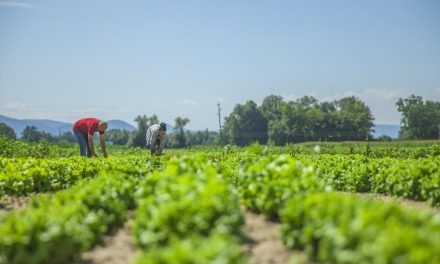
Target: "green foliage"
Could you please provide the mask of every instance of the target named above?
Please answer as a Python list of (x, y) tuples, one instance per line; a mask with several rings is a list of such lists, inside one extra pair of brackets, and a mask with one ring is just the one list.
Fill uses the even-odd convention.
[(116, 129), (113, 129), (106, 131), (105, 136), (106, 134), (106, 140), (111, 141), (113, 144), (118, 145), (126, 145), (128, 142), (130, 137), (130, 133), (128, 130), (122, 129), (124, 130)]
[(402, 113), (401, 126), (401, 130), (400, 134), (403, 139), (438, 139), (440, 134), (440, 102), (438, 102), (427, 100), (425, 102), (421, 96), (412, 95), (404, 99), (400, 98), (396, 104), (397, 106), (397, 110)]
[(428, 201), (434, 206), (440, 206), (440, 159), (436, 157), (421, 159), (396, 159), (388, 158), (376, 159), (363, 156), (324, 155), (313, 159), (322, 172), (323, 177), (337, 190), (353, 192), (371, 192), (397, 196), (415, 200)]
[(282, 231), (285, 242), (288, 246), (305, 250), (313, 260), (329, 263), (440, 263), (440, 222), (438, 217), (429, 213), (407, 210), (393, 203), (385, 203), (337, 193), (323, 193), (321, 194), (312, 194), (305, 197), (295, 197), (289, 201), (286, 207), (281, 214), (281, 220), (283, 224)]
[(135, 156), (127, 157), (123, 159), (111, 157), (107, 159), (92, 159), (81, 157), (55, 159), (11, 158), (0, 158), (0, 194), (19, 195), (25, 195), (34, 192), (45, 192), (63, 189), (71, 186), (81, 179), (94, 177), (100, 172), (105, 170), (109, 171), (115, 168), (119, 168), (122, 166), (127, 166), (133, 169), (141, 169), (145, 171), (150, 171), (161, 167), (161, 160), (153, 159), (148, 155), (143, 158)]
[(162, 247), (154, 248), (141, 255), (136, 259), (135, 264), (167, 264), (171, 263), (190, 264), (203, 264), (207, 263), (226, 264), (241, 264), (246, 262), (241, 253), (237, 240), (230, 236), (218, 235), (214, 235), (209, 237), (197, 236), (192, 236), (181, 240), (174, 238), (170, 242), (168, 247)]
[(5, 137), (9, 139), (15, 140), (16, 138), (16, 134), (14, 130), (6, 124), (4, 123), (0, 123), (0, 137)]
[(283, 155), (277, 156), (269, 155), (257, 158), (250, 162), (249, 161), (240, 168), (237, 176), (236, 183), (243, 203), (246, 207), (258, 212), (260, 212), (272, 218), (277, 218), (279, 210), (283, 207), (286, 200), (295, 195), (301, 195), (306, 192), (322, 191), (324, 187), (316, 171), (310, 164), (298, 162), (287, 155)]
[(174, 128), (179, 131), (174, 134), (177, 144), (175, 147), (180, 148), (186, 147), (187, 146), (186, 137), (184, 132), (184, 128), (190, 120), (188, 118), (184, 118), (178, 117), (175, 120), (175, 126)]
[(284, 145), (289, 143), (298, 142), (324, 140), (362, 140), (371, 134), (373, 123), (373, 119), (370, 109), (361, 101), (354, 97), (347, 97), (331, 102), (324, 102), (320, 103), (313, 97), (305, 96), (295, 101), (283, 102), (281, 97), (273, 95), (265, 98), (260, 108), (268, 122), (268, 131), (269, 141), (276, 145)]
[(137, 244), (144, 249), (155, 246), (167, 245), (171, 237), (183, 238), (189, 235), (195, 234), (205, 236), (209, 236), (215, 233), (230, 234), (238, 234), (243, 221), (236, 197), (230, 190), (217, 173), (217, 168), (210, 166), (201, 156), (190, 157), (170, 161), (165, 171), (154, 173), (139, 190), (138, 208), (134, 222), (133, 228)]
[(133, 131), (128, 143), (131, 146), (144, 148), (146, 145), (146, 134), (148, 127), (159, 122), (158, 117), (155, 115), (148, 117), (145, 115), (138, 115), (134, 120), (137, 124), (137, 129)]
[(219, 145), (219, 136), (218, 132), (208, 131), (208, 129), (207, 129), (203, 131), (194, 131), (196, 132), (189, 131), (185, 131), (185, 135), (186, 141), (188, 146), (191, 147), (198, 145), (207, 146), (212, 146)]
[(46, 140), (42, 139), (35, 143), (30, 143), (19, 141), (11, 140), (4, 137), (0, 136), (0, 157), (30, 157), (39, 158), (60, 157), (64, 157), (71, 156), (77, 154), (77, 151), (70, 145), (59, 145), (49, 144)]
[(283, 103), (283, 96), (271, 95), (266, 97), (265, 97), (260, 107), (259, 108), (262, 114), (265, 118), (265, 119), (269, 121), (272, 120), (279, 120), (281, 117), (281, 107)]
[(224, 132), (228, 142), (229, 143), (241, 146), (245, 146), (255, 142), (258, 142), (264, 145), (267, 141), (267, 121), (264, 117), (262, 113), (258, 108), (255, 102), (251, 101), (247, 101), (244, 105), (237, 104), (234, 109), (229, 116), (225, 118)]
[(50, 197), (41, 197), (33, 200), (29, 207), (21, 211), (8, 214), (0, 219), (0, 263), (16, 264), (59, 263), (65, 263), (101, 240), (103, 235), (113, 228), (121, 225), (127, 216), (127, 209), (133, 206), (133, 197), (135, 178), (124, 174), (112, 174), (99, 177), (91, 181), (83, 181), (73, 188), (56, 194)]
[[(440, 223), (437, 215), (409, 210), (388, 202), (376, 202), (338, 193), (325, 193), (332, 189), (354, 192), (374, 192), (427, 201), (434, 205), (440, 204), (440, 147), (434, 142), (393, 142), (388, 144), (375, 142), (349, 142), (338, 144), (317, 143), (272, 147), (255, 144), (245, 148), (228, 145), (223, 148), (195, 148), (191, 150), (176, 150), (160, 157), (151, 156), (143, 149), (108, 146), (113, 154), (107, 159), (90, 159), (79, 157), (48, 158), (32, 158), (31, 154), (49, 157), (56, 155), (77, 155), (77, 150), (70, 145), (65, 147), (42, 142), (29, 144), (0, 137), (1, 152), (10, 155), (24, 155), (20, 158), (0, 157), (0, 193), (12, 195), (68, 189), (38, 196), (24, 209), (3, 214), (0, 218), (0, 263), (67, 263), (102, 240), (103, 236), (126, 220), (128, 210), (136, 208), (133, 224), (133, 234), (141, 252), (135, 263), (243, 263), (237, 240), (243, 223), (239, 201), (248, 208), (282, 221), (285, 242), (290, 246), (304, 249), (316, 260), (328, 263), (435, 263), (439, 261)], [(301, 101), (302, 105), (312, 105), (316, 103), (309, 98)]]

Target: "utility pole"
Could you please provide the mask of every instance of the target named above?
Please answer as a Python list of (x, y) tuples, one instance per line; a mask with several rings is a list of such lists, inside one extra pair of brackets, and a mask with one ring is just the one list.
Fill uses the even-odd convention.
[(219, 123), (220, 139), (221, 146), (223, 146), (223, 139), (221, 125), (221, 110), (220, 103), (217, 104), (218, 108), (218, 113)]

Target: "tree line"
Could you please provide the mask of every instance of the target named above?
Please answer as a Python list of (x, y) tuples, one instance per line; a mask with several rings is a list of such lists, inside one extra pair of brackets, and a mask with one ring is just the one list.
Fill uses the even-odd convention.
[[(244, 146), (257, 141), (264, 144), (282, 145), (307, 141), (338, 141), (371, 139), (374, 131), (374, 118), (368, 106), (358, 98), (352, 96), (329, 102), (320, 102), (312, 96), (305, 96), (293, 101), (285, 101), (281, 95), (270, 95), (265, 98), (259, 107), (254, 101), (249, 101), (242, 105), (237, 103), (230, 115), (226, 117), (223, 131), (225, 143)], [(402, 115), (399, 139), (438, 139), (440, 124), (440, 102), (425, 100), (420, 96), (412, 95), (404, 99), (400, 98), (396, 103), (397, 109)]]
[[(216, 145), (229, 144), (244, 146), (256, 142), (267, 144), (282, 145), (307, 141), (338, 141), (371, 139), (374, 131), (374, 119), (368, 106), (358, 98), (352, 96), (328, 102), (320, 102), (312, 96), (305, 96), (293, 101), (285, 101), (281, 95), (271, 95), (265, 98), (259, 106), (253, 101), (249, 101), (244, 104), (237, 104), (229, 115), (225, 117), (221, 135), (213, 131), (191, 131), (185, 130), (185, 126), (191, 121), (187, 118), (177, 117), (174, 121), (174, 133), (168, 133), (167, 147), (179, 148), (197, 145)], [(440, 131), (440, 102), (425, 100), (420, 96), (412, 95), (407, 98), (400, 98), (396, 103), (397, 110), (401, 113), (401, 126), (399, 134), (399, 139), (438, 139)], [(111, 129), (106, 132), (106, 139), (118, 145), (125, 145), (135, 147), (146, 147), (146, 131), (150, 125), (160, 123), (157, 115), (153, 114), (152, 116), (138, 115), (134, 120), (138, 126), (134, 131)], [(21, 139), (32, 142), (43, 139), (50, 142), (66, 141), (75, 142), (76, 138), (70, 131), (57, 136), (39, 130), (34, 126), (28, 126), (23, 130)], [(17, 138), (13, 129), (0, 122), (0, 135), (13, 139)], [(383, 135), (382, 139), (390, 139)]]
[(283, 145), (296, 142), (328, 140), (334, 141), (349, 140), (364, 140), (371, 137), (372, 128), (374, 119), (368, 106), (364, 103), (355, 97), (348, 97), (330, 102), (319, 102), (316, 98), (309, 96), (305, 96), (294, 101), (284, 101), (281, 96), (271, 95), (264, 99), (260, 107), (254, 101), (248, 101), (243, 105), (237, 104), (231, 113), (225, 120), (224, 130), (226, 142), (242, 146), (247, 145), (255, 141), (265, 144), (268, 143), (278, 145)]
[[(168, 134), (166, 143), (169, 148), (180, 148), (198, 145), (215, 145), (219, 144), (219, 140), (218, 133), (216, 132), (206, 130), (202, 131), (189, 131), (184, 129), (186, 125), (191, 121), (188, 118), (178, 117), (175, 119), (174, 132)], [(138, 115), (134, 120), (138, 127), (132, 131), (117, 129), (109, 129), (106, 133), (106, 140), (116, 145), (124, 145), (132, 147), (146, 147), (146, 132), (149, 126), (160, 122), (157, 115), (148, 116), (146, 115)], [(59, 135), (53, 135), (43, 131), (39, 131), (37, 127), (33, 126), (26, 126), (22, 132), (20, 140), (31, 142), (37, 142), (41, 140), (44, 140), (48, 142), (76, 142), (77, 140), (72, 132), (66, 132)], [(0, 123), (0, 135), (13, 140), (17, 140), (17, 135), (13, 129), (4, 123)]]

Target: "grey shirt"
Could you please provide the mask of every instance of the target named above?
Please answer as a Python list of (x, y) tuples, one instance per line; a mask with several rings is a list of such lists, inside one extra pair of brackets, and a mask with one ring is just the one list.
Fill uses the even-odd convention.
[(154, 124), (148, 128), (146, 135), (146, 144), (151, 148), (153, 144), (155, 144), (157, 139), (161, 140), (160, 141), (159, 149), (163, 149), (165, 142), (166, 138), (166, 134), (162, 137), (158, 137), (159, 135), (160, 125), (158, 124)]

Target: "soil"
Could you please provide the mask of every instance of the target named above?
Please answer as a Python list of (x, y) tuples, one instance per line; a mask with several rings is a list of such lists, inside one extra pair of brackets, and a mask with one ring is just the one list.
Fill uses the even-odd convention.
[(130, 226), (133, 217), (129, 216), (129, 220), (125, 223), (123, 227), (117, 230), (116, 232), (105, 237), (103, 243), (96, 246), (91, 250), (82, 254), (81, 260), (71, 263), (74, 264), (126, 264), (133, 263), (134, 258), (136, 254), (136, 247), (134, 244), (133, 238)]
[[(294, 256), (297, 264), (309, 264), (304, 253), (291, 250), (284, 246), (281, 239), (280, 230), (280, 224), (266, 219), (263, 216), (249, 212), (244, 213), (246, 224), (243, 231), (247, 241), (242, 247), (243, 253), (247, 255), (251, 263), (258, 264), (288, 264)], [(113, 234), (107, 236), (102, 244), (97, 246), (88, 252), (82, 254), (81, 259), (70, 264), (109, 264), (132, 263), (136, 254), (136, 248), (134, 245), (130, 225), (131, 219), (125, 223), (124, 227), (118, 230)]]
[(310, 263), (307, 258), (304, 252), (296, 251), (287, 248), (282, 242), (280, 230), (281, 224), (273, 221), (267, 220), (264, 216), (247, 211), (245, 211), (244, 214), (246, 224), (243, 231), (245, 236), (248, 238), (248, 242), (242, 246), (242, 250), (248, 257), (251, 263), (258, 264), (288, 264), (292, 259), (296, 259), (294, 263)]
[[(280, 223), (266, 219), (264, 216), (243, 210), (243, 214), (245, 218), (245, 225), (243, 229), (243, 233), (246, 241), (241, 248), (243, 253), (247, 256), (251, 263), (258, 264), (288, 264), (286, 263), (311, 264), (304, 252), (288, 249), (282, 242), (280, 231)], [(70, 264), (109, 264), (132, 263), (137, 252), (130, 227), (132, 216), (132, 212), (130, 212), (129, 219), (123, 227), (105, 237), (103, 243), (96, 246), (90, 251), (83, 253), (80, 260)], [(440, 207), (432, 207), (426, 202), (421, 202), (405, 199), (370, 193), (357, 193), (356, 195), (386, 202), (394, 200), (407, 207), (419, 210), (427, 210), (436, 213), (440, 213)], [(24, 197), (4, 196), (0, 199), (0, 216), (10, 211), (20, 210), (26, 207), (34, 195)]]
[(390, 202), (394, 200), (401, 205), (411, 209), (428, 211), (436, 214), (440, 212), (440, 207), (434, 207), (430, 206), (428, 202), (420, 201), (416, 201), (404, 198), (398, 197), (388, 196), (380, 194), (370, 193), (357, 193), (355, 194), (361, 197), (365, 197), (385, 202)]
[(0, 198), (0, 215), (4, 214), (10, 211), (20, 210), (26, 207), (31, 200), (33, 196), (20, 196), (22, 197), (5, 195)]

